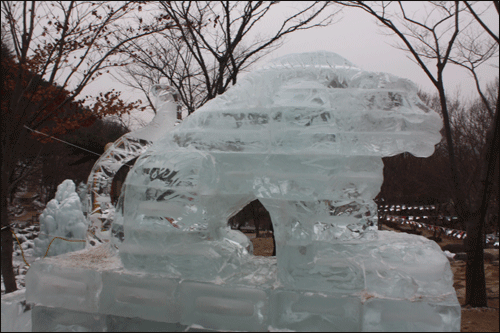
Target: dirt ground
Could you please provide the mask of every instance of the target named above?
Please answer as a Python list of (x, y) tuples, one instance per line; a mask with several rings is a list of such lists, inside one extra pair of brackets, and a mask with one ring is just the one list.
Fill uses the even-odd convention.
[[(498, 260), (495, 266), (490, 262), (485, 262), (486, 287), (488, 300), (488, 308), (472, 308), (468, 306), (464, 306), (465, 300), (465, 261), (455, 261), (451, 263), (451, 267), (454, 274), (454, 286), (456, 290), (458, 299), (462, 307), (462, 311), (461, 332), (499, 332), (499, 271)], [(498, 258), (498, 248), (496, 254)]]
[[(458, 299), (462, 307), (461, 332), (499, 332), (499, 282), (498, 249), (488, 249), (484, 251), (493, 254), (496, 258), (496, 264), (492, 261), (486, 261), (485, 266), (486, 284), (488, 299), (488, 308), (471, 308), (468, 306), (464, 306), (465, 300), (465, 261), (452, 261), (451, 266), (454, 276), (454, 286), (456, 290)], [(272, 238), (255, 238), (255, 234), (247, 234), (253, 243), (255, 256), (271, 256), (273, 249)], [(459, 240), (444, 238), (440, 245), (456, 243), (460, 243)], [(424, 232), (424, 236), (432, 236), (432, 234)]]

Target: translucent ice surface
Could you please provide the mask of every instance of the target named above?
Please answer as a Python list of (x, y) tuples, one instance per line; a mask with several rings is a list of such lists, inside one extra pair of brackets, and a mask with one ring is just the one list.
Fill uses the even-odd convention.
[[(377, 230), (377, 207), (373, 201), (384, 179), (382, 158), (406, 151), (420, 157), (429, 156), (440, 139), (441, 119), (418, 99), (416, 86), (409, 81), (388, 74), (363, 71), (335, 53), (317, 52), (285, 56), (247, 75), (225, 93), (210, 101), (172, 130), (166, 131), (138, 159), (126, 179), (113, 228), (119, 249), (108, 243), (35, 262), (26, 276), (27, 300), (38, 304), (33, 311), (33, 325), (44, 330), (89, 330), (112, 331), (133, 330), (330, 331), (458, 331), (460, 327), (460, 307), (453, 286), (453, 277), (448, 260), (436, 243), (421, 236)], [(270, 213), (276, 240), (276, 257), (253, 257), (251, 244), (244, 234), (228, 229), (228, 219), (257, 198)]]
[[(83, 214), (81, 201), (79, 196), (76, 192), (75, 185), (72, 180), (65, 180), (58, 186), (55, 198), (48, 202), (46, 207), (40, 216), (40, 236), (35, 240), (35, 255), (40, 256), (44, 256), (50, 243), (54, 237), (61, 237), (71, 239), (86, 240), (88, 224)], [(57, 239), (50, 245), (48, 256), (53, 256), (85, 248), (85, 242), (70, 242)]]
[(1, 302), (1, 332), (28, 332), (32, 330), (31, 309), (33, 304), (26, 304), (25, 288), (8, 294), (2, 295)]
[(33, 326), (43, 331), (55, 331), (57, 326), (71, 331), (82, 325), (85, 330), (114, 331), (184, 330), (188, 327), (201, 327), (214, 330), (251, 331), (283, 330), (304, 331), (460, 331), (460, 309), (453, 286), (453, 277), (448, 260), (436, 243), (420, 236), (382, 231), (377, 239), (363, 242), (351, 240), (335, 247), (317, 246), (319, 250), (309, 247), (306, 254), (310, 259), (294, 271), (292, 266), (282, 274), (296, 278), (299, 288), (283, 286), (279, 281), (276, 259), (248, 256), (241, 262), (241, 267), (223, 278), (219, 276), (210, 281), (180, 278), (173, 273), (143, 272), (125, 270), (113, 247), (106, 244), (38, 261), (33, 264), (26, 277), (28, 302), (37, 304), (33, 316)]
[[(139, 158), (126, 180), (123, 223), (125, 240), (119, 249), (126, 267), (133, 269), (174, 272), (184, 277), (202, 278), (210, 279), (239, 265), (248, 252), (227, 237), (225, 230), (228, 219), (253, 200), (258, 199), (270, 213), (275, 233), (281, 282), (294, 284), (299, 280), (281, 273), (302, 265), (324, 247), (325, 251), (335, 244), (354, 239), (367, 241), (376, 237), (377, 213), (373, 199), (379, 191), (383, 180), (383, 165), (381, 157), (407, 152), (422, 157), (431, 155), (440, 139), (441, 119), (419, 100), (415, 83), (389, 74), (363, 71), (337, 54), (326, 52), (287, 55), (245, 76), (226, 92), (210, 101), (157, 141)], [(317, 271), (318, 279), (324, 273)]]

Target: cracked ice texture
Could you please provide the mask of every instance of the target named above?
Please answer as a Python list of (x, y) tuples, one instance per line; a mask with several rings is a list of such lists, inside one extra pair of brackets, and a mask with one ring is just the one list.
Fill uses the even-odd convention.
[[(55, 198), (49, 201), (46, 207), (40, 216), (40, 235), (35, 241), (35, 255), (40, 256), (44, 256), (50, 243), (54, 237), (61, 237), (69, 239), (81, 240), (85, 240), (88, 226), (87, 221), (83, 215), (82, 206), (79, 195), (77, 194), (75, 185), (72, 180), (66, 179), (58, 186)], [(85, 248), (85, 242), (71, 242), (60, 240), (55, 240), (51, 245), (47, 255), (52, 256), (74, 251), (80, 250)]]
[[(124, 198), (124, 221), (125, 240), (119, 250), (126, 268), (167, 272), (176, 276), (201, 280), (229, 277), (248, 261), (249, 253), (227, 230), (227, 220), (257, 197), (269, 212), (275, 231), (279, 280), (286, 285), (307, 288), (313, 281), (342, 280), (353, 274), (358, 275), (348, 262), (342, 267), (332, 267), (328, 258), (329, 248), (341, 249), (343, 243), (370, 242), (377, 238), (377, 209), (372, 199), (378, 194), (383, 180), (383, 165), (381, 157), (407, 152), (419, 157), (429, 157), (440, 140), (441, 118), (418, 98), (416, 85), (408, 80), (388, 74), (363, 71), (335, 53), (317, 52), (287, 55), (245, 76), (225, 93), (210, 101), (157, 141), (140, 157), (127, 177)], [(344, 290), (362, 290), (364, 281), (354, 279)]]

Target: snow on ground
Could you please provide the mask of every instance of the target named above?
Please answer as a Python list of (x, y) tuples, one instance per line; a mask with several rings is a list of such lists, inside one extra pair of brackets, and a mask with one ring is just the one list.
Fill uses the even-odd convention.
[[(40, 229), (39, 225), (29, 225), (26, 223), (16, 223), (13, 228), (17, 241), (14, 237), (14, 244), (13, 263), (17, 286), (19, 290), (5, 295), (5, 288), (2, 276), (1, 283), (1, 332), (12, 331), (31, 331), (31, 304), (26, 304), (25, 297), (26, 288), (25, 279), (29, 267), (24, 260), (29, 264), (39, 259), (34, 254), (34, 239), (38, 237)], [(18, 240), (21, 245), (19, 247)]]
[[(13, 261), (14, 271), (18, 288), (23, 290), (25, 287), (25, 277), (29, 268), (26, 264), (21, 253), (23, 252), (27, 263), (30, 264), (39, 259), (34, 254), (34, 239), (38, 237), (40, 229), (39, 225), (30, 225), (17, 223), (13, 229), (23, 250), (21, 252), (20, 246), (15, 239), (14, 246)], [(5, 289), (2, 276), (1, 283), (1, 295), (5, 295)], [(16, 225), (21, 225), (17, 227)]]

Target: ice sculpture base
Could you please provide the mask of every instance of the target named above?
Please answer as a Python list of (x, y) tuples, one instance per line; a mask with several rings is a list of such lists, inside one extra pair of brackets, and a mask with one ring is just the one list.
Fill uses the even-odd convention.
[[(368, 244), (360, 255), (352, 257), (351, 264), (358, 263), (364, 274), (364, 289), (350, 292), (330, 292), (285, 287), (278, 282), (277, 275), (279, 271), (276, 259), (250, 256), (244, 267), (234, 275), (209, 281), (196, 281), (179, 279), (166, 274), (137, 272), (126, 270), (117, 254), (107, 245), (36, 261), (27, 274), (27, 301), (36, 304), (33, 313), (33, 327), (40, 331), (69, 330), (116, 331), (140, 331), (157, 330), (174, 331), (189, 330), (194, 331), (213, 330), (266, 331), (273, 330), (322, 331), (459, 331), (461, 309), (450, 281), (451, 270), (447, 261), (441, 261), (442, 252), (423, 237), (382, 231), (381, 236)], [(407, 297), (393, 296), (395, 286), (408, 288)]]
[(32, 319), (31, 321), (32, 313), (31, 308), (33, 304), (26, 303), (25, 289), (21, 289), (1, 296), (1, 332), (27, 332), (32, 331)]

